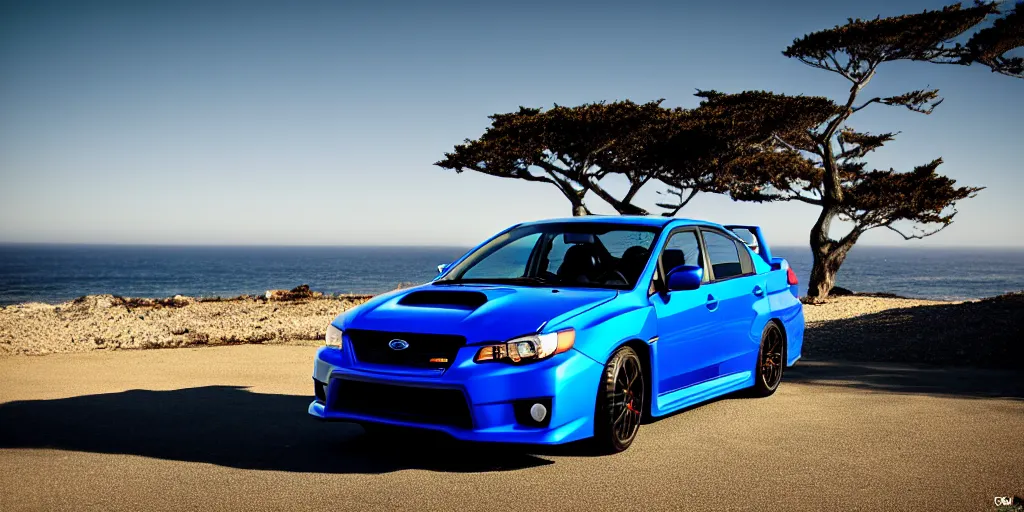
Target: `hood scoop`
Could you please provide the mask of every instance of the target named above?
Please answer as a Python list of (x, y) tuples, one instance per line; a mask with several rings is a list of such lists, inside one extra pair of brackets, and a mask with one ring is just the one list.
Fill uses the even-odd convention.
[(487, 302), (488, 298), (484, 293), (475, 291), (417, 291), (408, 294), (398, 301), (399, 305), (407, 306), (428, 307), (451, 308), (471, 310), (475, 309)]

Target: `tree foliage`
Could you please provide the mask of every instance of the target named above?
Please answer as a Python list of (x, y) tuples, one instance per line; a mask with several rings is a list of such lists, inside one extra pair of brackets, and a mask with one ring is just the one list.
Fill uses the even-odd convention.
[[(957, 202), (975, 195), (981, 188), (958, 186), (954, 180), (936, 173), (942, 160), (938, 158), (907, 171), (869, 169), (865, 158), (897, 137), (896, 132), (870, 133), (855, 130), (848, 122), (854, 114), (873, 105), (900, 106), (916, 113), (929, 114), (943, 102), (937, 89), (920, 89), (893, 96), (862, 98), (863, 91), (883, 63), (904, 60), (966, 65), (978, 63), (1004, 74), (1020, 77), (1020, 61), (1006, 54), (1022, 45), (1020, 3), (988, 28), (976, 31), (964, 45), (956, 41), (999, 11), (996, 4), (980, 2), (964, 9), (959, 3), (935, 11), (871, 20), (850, 19), (846, 24), (800, 37), (782, 53), (813, 67), (836, 73), (850, 82), (850, 90), (842, 104), (822, 97), (792, 96), (760, 91), (727, 95), (713, 91), (700, 93), (704, 100), (693, 117), (704, 120), (701, 127), (711, 133), (707, 138), (720, 140), (708, 149), (718, 154), (714, 159), (731, 178), (730, 193), (734, 199), (761, 202), (796, 200), (821, 208), (809, 238), (815, 261), (808, 293), (813, 297), (826, 296), (848, 251), (865, 231), (881, 227), (895, 231), (906, 239), (926, 237), (941, 230), (954, 221)], [(832, 220), (847, 221), (851, 226), (844, 234), (832, 234)]]
[(1024, 78), (1024, 57), (1007, 55), (1024, 46), (1024, 2), (1018, 2), (1000, 18), (996, 19), (991, 27), (980, 30), (972, 36), (966, 45), (967, 54), (960, 62), (966, 65), (975, 62), (991, 67), (992, 71), (1019, 78)]
[[(1024, 45), (1024, 2), (1018, 2), (1004, 13), (1000, 13), (999, 4), (994, 2), (977, 2), (966, 9), (959, 3), (947, 6), (940, 10), (869, 20), (851, 19), (844, 25), (812, 33), (797, 39), (783, 52), (785, 56), (795, 58), (811, 66), (837, 73), (852, 81), (857, 81), (869, 76), (879, 63), (900, 60), (924, 61), (938, 63), (968, 65), (976, 63), (990, 67), (992, 71), (1018, 77), (1024, 76), (1024, 57), (1007, 55)], [(978, 30), (964, 43), (957, 42), (957, 38), (976, 28), (989, 17), (995, 17), (992, 26)]]
[[(587, 193), (593, 193), (621, 214), (648, 214), (647, 210), (633, 203), (638, 191), (650, 181), (659, 181), (671, 187), (668, 193), (679, 197), (678, 202), (661, 204), (676, 211), (698, 190), (713, 190), (716, 174), (707, 170), (673, 168), (673, 143), (687, 124), (688, 110), (664, 108), (660, 100), (641, 104), (628, 101), (587, 104), (575, 107), (555, 106), (548, 110), (520, 107), (519, 111), (489, 116), (492, 122), (481, 137), (458, 145), (435, 165), (460, 172), (468, 169), (494, 176), (548, 183), (555, 186), (570, 202), (576, 215), (590, 213), (585, 201)], [(610, 175), (623, 176), (628, 184), (627, 190), (617, 195), (603, 185), (603, 180)]]
[[(854, 82), (869, 78), (879, 63), (900, 60), (910, 60), (943, 63), (969, 63), (973, 53), (966, 47), (953, 40), (975, 27), (987, 17), (999, 13), (997, 3), (979, 3), (965, 9), (958, 3), (939, 10), (871, 20), (851, 19), (844, 25), (812, 33), (796, 39), (783, 53), (787, 57), (795, 58), (811, 66), (837, 73)], [(1001, 40), (1002, 35), (995, 35), (992, 39)], [(993, 48), (990, 43), (985, 48)]]
[[(585, 201), (591, 192), (623, 214), (648, 214), (647, 210), (635, 204), (636, 192), (653, 180), (668, 186), (666, 201), (657, 204), (672, 216), (700, 191), (729, 193), (736, 200), (759, 202), (797, 201), (816, 206), (820, 211), (809, 237), (814, 260), (808, 294), (814, 297), (826, 297), (849, 250), (866, 230), (888, 228), (908, 239), (930, 236), (954, 222), (957, 202), (974, 196), (981, 188), (960, 186), (952, 179), (937, 173), (942, 158), (903, 171), (870, 168), (866, 158), (895, 139), (897, 132), (871, 133), (854, 129), (849, 119), (863, 109), (890, 106), (930, 115), (943, 101), (937, 89), (924, 88), (890, 96), (865, 96), (863, 91), (883, 64), (896, 61), (912, 61), (965, 66), (976, 64), (1008, 76), (1024, 78), (1024, 59), (1014, 53), (1024, 47), (1024, 2), (1002, 11), (994, 2), (978, 2), (966, 7), (958, 3), (940, 9), (886, 18), (858, 19), (795, 39), (782, 54), (810, 66), (840, 75), (850, 83), (849, 93), (842, 99), (752, 91), (729, 94), (716, 91), (699, 91), (700, 105), (695, 109), (666, 108), (658, 101), (641, 104), (622, 101), (541, 110), (521, 107), (519, 111), (491, 116), (491, 125), (479, 139), (464, 141), (435, 165), (460, 172), (469, 169), (491, 175), (553, 184), (570, 200), (575, 215), (589, 214)], [(614, 194), (603, 185), (605, 177), (621, 175), (628, 184), (624, 193)], [(845, 233), (832, 233), (832, 222), (837, 219), (850, 223)]]
[[(864, 157), (895, 138), (895, 133), (870, 134), (845, 127), (834, 137), (836, 150), (829, 153), (821, 143), (823, 131), (836, 116), (841, 115), (842, 108), (827, 98), (750, 92), (728, 95), (712, 91), (700, 93), (705, 99), (693, 117), (707, 119), (702, 128), (710, 132), (706, 139), (718, 141), (717, 145), (704, 147), (716, 155), (711, 161), (732, 179), (729, 190), (734, 199), (753, 202), (798, 201), (820, 206), (833, 200), (838, 216), (853, 223), (852, 236), (858, 236), (866, 230), (881, 227), (897, 230), (902, 222), (918, 225), (910, 231), (918, 236), (929, 231), (928, 226), (941, 228), (953, 221), (954, 211), (947, 211), (955, 202), (971, 196), (981, 189), (955, 186), (955, 180), (936, 174), (941, 158), (902, 174), (892, 169), (867, 171)], [(829, 198), (825, 190), (825, 160), (835, 171), (842, 194)]]

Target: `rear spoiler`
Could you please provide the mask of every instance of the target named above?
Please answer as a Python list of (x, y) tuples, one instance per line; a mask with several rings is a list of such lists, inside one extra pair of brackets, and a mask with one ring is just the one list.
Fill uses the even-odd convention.
[(736, 233), (752, 250), (761, 256), (764, 261), (776, 269), (780, 267), (780, 262), (774, 260), (769, 247), (765, 241), (761, 228), (759, 226), (741, 225), (726, 225), (725, 228), (735, 233), (738, 231), (747, 231), (752, 235), (753, 241), (747, 243), (745, 238)]

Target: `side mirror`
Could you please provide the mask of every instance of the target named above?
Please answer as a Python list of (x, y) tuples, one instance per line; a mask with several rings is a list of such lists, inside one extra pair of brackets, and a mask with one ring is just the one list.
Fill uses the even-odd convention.
[(447, 268), (450, 264), (438, 264), (437, 267), (438, 274), (442, 274)]
[(703, 275), (703, 270), (700, 266), (686, 265), (681, 265), (670, 270), (667, 279), (667, 287), (669, 291), (695, 290), (701, 286)]

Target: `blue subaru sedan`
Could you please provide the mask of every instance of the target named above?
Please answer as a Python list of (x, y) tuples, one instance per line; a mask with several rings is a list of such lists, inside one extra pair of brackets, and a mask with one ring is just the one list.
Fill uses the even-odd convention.
[(462, 440), (509, 443), (557, 444), (591, 438), (596, 448), (607, 453), (626, 450), (636, 438), (641, 422), (738, 390), (768, 397), (779, 387), (784, 368), (795, 363), (801, 355), (804, 321), (795, 274), (784, 259), (774, 257), (757, 226), (724, 226), (703, 221), (658, 217), (592, 217), (522, 223), (503, 231), (449, 264), (439, 266), (440, 274), (428, 284), (381, 295), (337, 317), (327, 329), (326, 345), (317, 352), (313, 373), (315, 397), (308, 410), (316, 418), (360, 423), (370, 428), (383, 425), (438, 430)]

